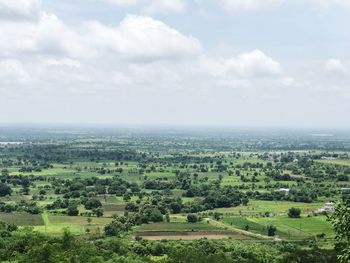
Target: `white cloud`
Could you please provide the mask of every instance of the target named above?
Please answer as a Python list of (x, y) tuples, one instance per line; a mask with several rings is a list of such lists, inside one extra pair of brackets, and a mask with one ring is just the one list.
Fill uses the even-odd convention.
[(87, 52), (86, 45), (81, 38), (80, 33), (76, 30), (67, 26), (56, 16), (52, 14), (43, 13), (38, 24), (33, 25), (33, 39), (35, 44), (34, 48), (37, 53), (52, 54), (72, 55), (73, 56), (82, 55)]
[(0, 60), (0, 82), (2, 85), (17, 84), (21, 84), (26, 82), (30, 80), (29, 74), (28, 73), (21, 62), (17, 60), (9, 59), (7, 60)]
[(149, 17), (143, 16), (136, 16), (128, 15), (120, 24), (116, 29), (107, 27), (97, 22), (91, 23), (87, 26), (89, 31), (87, 36), (96, 48), (104, 50), (118, 53), (124, 57), (138, 60), (139, 59), (175, 59), (182, 58), (199, 54), (201, 51), (201, 45), (198, 40), (190, 36), (185, 36), (176, 30), (171, 28), (164, 23)]
[(329, 59), (326, 64), (325, 69), (326, 72), (331, 74), (342, 75), (347, 75), (349, 71), (347, 67), (344, 65), (342, 61), (335, 59)]
[(247, 11), (263, 10), (272, 9), (278, 7), (282, 5), (287, 6), (299, 6), (310, 5), (320, 9), (327, 9), (333, 7), (350, 8), (350, 0), (297, 0), (293, 1), (279, 0), (218, 0), (223, 9), (229, 12), (233, 13), (244, 10)]
[(186, 2), (183, 0), (165, 0), (167, 1), (161, 0), (149, 0), (147, 4), (143, 7), (143, 12), (147, 14), (154, 14), (159, 13), (163, 14), (176, 13), (181, 13), (185, 11), (186, 9)]
[(341, 7), (350, 8), (350, 1), (348, 0), (312, 0), (312, 4), (313, 3), (317, 6), (321, 8), (329, 8), (335, 6)]
[(285, 1), (283, 0), (220, 0), (220, 2), (224, 9), (228, 11), (229, 12), (234, 12), (240, 10), (250, 10), (267, 9), (275, 7), (279, 5)]
[(186, 9), (186, 0), (107, 0), (109, 3), (117, 5), (117, 6), (126, 7), (134, 6), (138, 8), (142, 13), (147, 14), (161, 14), (180, 13), (184, 12)]
[(107, 54), (111, 56), (116, 56), (120, 58), (138, 60), (171, 59), (180, 59), (196, 55), (201, 52), (201, 44), (196, 38), (184, 35), (162, 22), (146, 16), (137, 16), (129, 15), (125, 17), (117, 27), (113, 27), (107, 26), (97, 21), (86, 22), (81, 25), (74, 27), (65, 24), (54, 15), (43, 13), (39, 21), (31, 23), (27, 22), (8, 22), (1, 24), (0, 37), (0, 54), (5, 55), (11, 55), (24, 52), (26, 53), (47, 54), (74, 57), (94, 57)]
[(108, 2), (112, 4), (114, 4), (120, 6), (130, 6), (138, 4), (141, 1), (139, 0), (105, 0)]
[(40, 8), (40, 0), (0, 0), (0, 19), (8, 19), (12, 20), (23, 19), (33, 19), (38, 17), (39, 16)]
[(215, 75), (220, 76), (237, 76), (243, 78), (247, 78), (266, 77), (280, 74), (282, 72), (282, 68), (279, 62), (276, 61), (259, 50), (255, 50), (248, 53), (244, 53), (232, 58), (224, 59), (211, 59), (207, 65), (209, 65), (209, 72)]
[(78, 32), (67, 26), (53, 14), (42, 13), (38, 21), (9, 21), (0, 23), (0, 55), (7, 56), (14, 56), (25, 53), (30, 54), (30, 53), (39, 54), (73, 55), (82, 54), (88, 52), (83, 48), (87, 45), (82, 40)]
[(67, 58), (64, 58), (60, 59), (49, 59), (45, 61), (45, 65), (55, 67), (62, 67), (77, 68), (81, 67), (81, 63), (77, 60), (75, 60)]
[(43, 12), (38, 21), (12, 21), (0, 22), (0, 58), (25, 58), (22, 63), (15, 60), (6, 60), (1, 64), (0, 85), (4, 88), (9, 85), (15, 83), (22, 85), (31, 83), (33, 91), (42, 90), (62, 91), (79, 93), (98, 92), (102, 89), (109, 90), (131, 87), (135, 88), (141, 85), (158, 89), (161, 82), (163, 87), (168, 87), (170, 82), (174, 83), (181, 79), (181, 74), (185, 74), (190, 71), (187, 67), (184, 71), (185, 61), (194, 60), (202, 53), (201, 43), (193, 37), (185, 35), (163, 23), (150, 17), (128, 15), (115, 27), (108, 26), (96, 21), (88, 21), (76, 26), (70, 26), (66, 24), (53, 14), (48, 14)]

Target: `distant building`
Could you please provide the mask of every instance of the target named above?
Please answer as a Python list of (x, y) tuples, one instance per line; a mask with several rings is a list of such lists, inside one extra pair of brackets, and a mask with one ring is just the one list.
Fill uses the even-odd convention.
[(277, 190), (274, 191), (279, 192), (287, 194), (285, 195), (289, 194), (290, 190), (291, 189), (285, 188), (281, 188)]
[(335, 204), (332, 202), (329, 202), (325, 203), (324, 207), (321, 208), (316, 211), (319, 213), (331, 213), (335, 211)]
[(341, 188), (341, 193), (350, 193), (350, 188)]
[(337, 158), (331, 157), (324, 157), (326, 156), (320, 158), (323, 160), (337, 160)]

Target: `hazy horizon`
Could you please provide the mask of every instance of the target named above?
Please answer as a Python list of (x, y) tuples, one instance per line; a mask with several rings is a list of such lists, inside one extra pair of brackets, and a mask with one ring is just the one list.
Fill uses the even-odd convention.
[(6, 122), (8, 123), (0, 122), (0, 129), (40, 129), (44, 130), (57, 129), (66, 129), (70, 130), (79, 129), (88, 131), (91, 130), (122, 130), (139, 131), (143, 130), (160, 132), (158, 131), (181, 131), (188, 132), (186, 131), (211, 132), (215, 131), (228, 132), (239, 132), (243, 131), (252, 132), (256, 132), (263, 131), (268, 133), (279, 132), (303, 132), (310, 133), (315, 132), (315, 134), (326, 135), (341, 132), (350, 133), (350, 127), (333, 127), (311, 126), (256, 126), (212, 125), (199, 124), (195, 125), (175, 124), (140, 124), (106, 123), (81, 123), (77, 122), (65, 123), (53, 123), (55, 122), (39, 123), (31, 122), (24, 123)]
[(200, 124), (164, 123), (124, 123), (102, 122), (85, 122), (73, 121), (71, 122), (0, 122), (0, 128), (3, 127), (70, 127), (85, 128), (83, 127), (92, 128), (144, 128), (161, 129), (165, 128), (174, 129), (234, 129), (241, 130), (239, 129), (258, 130), (303, 130), (350, 130), (350, 125), (336, 126), (308, 125), (263, 125), (253, 125), (215, 124)]

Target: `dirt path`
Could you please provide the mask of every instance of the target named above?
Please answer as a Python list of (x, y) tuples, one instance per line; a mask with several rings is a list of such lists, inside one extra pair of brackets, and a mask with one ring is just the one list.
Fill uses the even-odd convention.
[(210, 219), (209, 222), (211, 224), (214, 226), (227, 229), (230, 230), (232, 230), (243, 235), (253, 237), (259, 239), (273, 240), (273, 238), (263, 235), (254, 233), (236, 228), (232, 226), (221, 222), (216, 220)]

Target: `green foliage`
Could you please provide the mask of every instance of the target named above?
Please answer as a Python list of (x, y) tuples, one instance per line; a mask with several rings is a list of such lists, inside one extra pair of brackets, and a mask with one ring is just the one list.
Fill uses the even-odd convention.
[(79, 211), (77, 205), (72, 204), (68, 206), (67, 211), (67, 215), (71, 216), (75, 216), (79, 215)]
[(271, 225), (267, 226), (267, 235), (270, 236), (275, 236), (277, 229), (275, 226)]
[(100, 201), (94, 198), (90, 198), (92, 199), (88, 199), (83, 202), (85, 209), (95, 209), (101, 207), (102, 205)]
[(104, 210), (103, 209), (99, 207), (100, 208), (93, 209), (93, 213), (98, 217), (102, 217), (104, 213)]
[(187, 221), (190, 223), (194, 223), (198, 222), (198, 216), (195, 214), (188, 214), (187, 217)]
[(350, 198), (346, 197), (337, 205), (335, 211), (331, 217), (334, 230), (336, 234), (337, 248), (340, 252), (339, 258), (340, 262), (344, 262), (345, 263), (350, 261)]
[(293, 207), (289, 209), (288, 212), (288, 216), (291, 218), (300, 218), (301, 212), (302, 211), (298, 208), (295, 208)]
[(119, 221), (113, 221), (105, 226), (104, 231), (107, 236), (119, 236), (127, 230), (125, 226)]
[(0, 182), (0, 196), (6, 196), (11, 194), (12, 193), (12, 189), (6, 184)]
[(169, 213), (166, 213), (165, 218), (166, 222), (170, 223), (168, 222), (170, 222), (170, 217)]
[(162, 213), (158, 210), (160, 209), (152, 209), (149, 214), (149, 220), (153, 222), (162, 222), (164, 219)]

